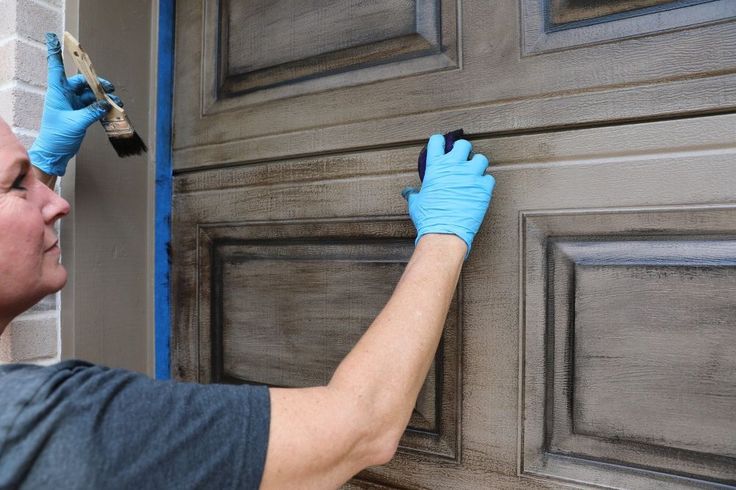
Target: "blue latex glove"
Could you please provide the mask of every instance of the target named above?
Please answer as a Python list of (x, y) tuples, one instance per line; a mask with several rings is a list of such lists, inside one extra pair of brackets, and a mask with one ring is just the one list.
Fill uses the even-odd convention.
[[(110, 108), (110, 104), (105, 101), (98, 102), (82, 75), (76, 75), (67, 79), (64, 69), (60, 42), (54, 33), (46, 33), (48, 72), (48, 85), (39, 135), (28, 152), (32, 164), (50, 175), (63, 176), (69, 161), (78, 151), (88, 127), (103, 117)], [(113, 85), (106, 80), (99, 78), (104, 90), (109, 93), (114, 90)], [(110, 95), (117, 105), (123, 105), (118, 97)]]
[(489, 160), (482, 154), (476, 154), (472, 159), (468, 160), (472, 147), (469, 141), (463, 139), (456, 141), (450, 153), (444, 154), (444, 136), (437, 134), (430, 138), (427, 147), (426, 172), (420, 191), (409, 187), (402, 191), (402, 195), (407, 198), (410, 216), (417, 230), (417, 243), (424, 234), (434, 233), (445, 234), (454, 234), (464, 240), (467, 246), (466, 259), (470, 252), (473, 239), (483, 220), (490, 203), (495, 181), (491, 175), (485, 175)]

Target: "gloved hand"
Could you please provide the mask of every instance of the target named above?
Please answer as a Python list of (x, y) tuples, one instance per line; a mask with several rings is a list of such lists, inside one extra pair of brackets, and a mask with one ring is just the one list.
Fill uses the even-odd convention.
[(463, 139), (456, 141), (450, 153), (444, 154), (444, 136), (437, 134), (430, 137), (427, 147), (426, 172), (420, 191), (409, 187), (402, 191), (402, 195), (407, 198), (410, 216), (417, 230), (416, 244), (424, 234), (434, 233), (445, 234), (454, 234), (464, 240), (467, 246), (466, 260), (470, 252), (473, 239), (479, 228), (490, 203), (495, 181), (491, 175), (485, 175), (489, 160), (481, 154), (476, 154), (472, 159), (468, 160), (472, 147), (471, 143)]
[[(48, 83), (40, 131), (28, 153), (32, 164), (49, 175), (64, 176), (69, 160), (76, 154), (79, 149), (87, 128), (96, 121), (101, 119), (111, 107), (107, 101), (98, 102), (82, 75), (77, 75), (67, 78), (64, 71), (60, 42), (55, 34), (47, 32), (46, 37), (48, 69)], [(109, 93), (114, 90), (113, 85), (105, 79), (99, 78), (104, 90)], [(123, 106), (118, 97), (111, 95), (116, 104)]]

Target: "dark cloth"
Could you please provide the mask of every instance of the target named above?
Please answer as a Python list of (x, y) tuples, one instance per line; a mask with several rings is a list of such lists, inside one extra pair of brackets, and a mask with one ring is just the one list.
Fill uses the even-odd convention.
[(133, 372), (103, 367), (79, 361), (66, 361), (52, 366), (10, 365), (0, 366), (0, 488), (108, 489), (191, 488), (240, 489), (258, 488), (265, 464), (270, 416), (270, 401), (267, 386), (202, 385), (154, 380)]

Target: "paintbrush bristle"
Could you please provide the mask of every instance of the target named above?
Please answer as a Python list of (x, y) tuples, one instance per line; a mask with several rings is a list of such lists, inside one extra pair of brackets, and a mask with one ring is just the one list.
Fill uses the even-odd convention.
[(108, 135), (111, 143), (117, 153), (121, 157), (125, 157), (139, 154), (143, 152), (147, 152), (147, 148), (145, 144), (138, 134), (134, 131), (127, 135)]
[(120, 157), (125, 157), (139, 154), (142, 152), (147, 152), (147, 148), (144, 142), (133, 128), (127, 116), (122, 109), (116, 108), (118, 110), (113, 110), (101, 121), (108, 137), (115, 150)]

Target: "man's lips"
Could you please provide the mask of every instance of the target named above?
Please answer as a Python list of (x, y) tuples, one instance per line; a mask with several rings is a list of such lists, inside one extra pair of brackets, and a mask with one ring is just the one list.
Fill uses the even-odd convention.
[(44, 253), (50, 251), (58, 246), (58, 238), (53, 244), (44, 251)]

